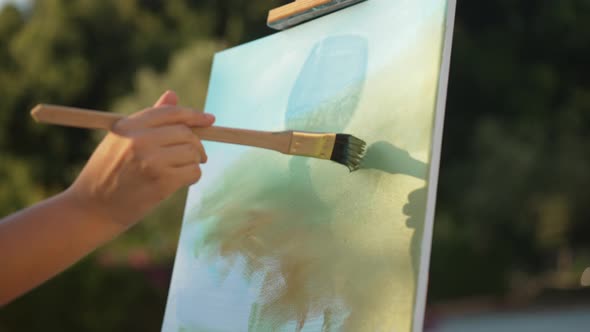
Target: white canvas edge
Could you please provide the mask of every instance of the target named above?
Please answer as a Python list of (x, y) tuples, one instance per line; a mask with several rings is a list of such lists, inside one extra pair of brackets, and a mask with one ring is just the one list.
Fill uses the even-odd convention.
[(412, 332), (423, 332), (429, 276), (429, 272), (435, 213), (441, 152), (444, 124), (451, 56), (455, 20), (456, 0), (448, 0), (443, 47), (434, 123), (431, 150), (431, 159), (428, 184), (427, 202), (422, 242), (421, 247), (421, 254), (417, 284), (414, 312), (414, 318)]

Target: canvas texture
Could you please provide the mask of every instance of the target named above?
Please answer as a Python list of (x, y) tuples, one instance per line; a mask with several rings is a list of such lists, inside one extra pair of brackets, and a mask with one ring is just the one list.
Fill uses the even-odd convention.
[(329, 161), (284, 155), (276, 152), (228, 144), (205, 143), (210, 160), (203, 168), (203, 178), (189, 192), (163, 327), (164, 332), (263, 331), (411, 331), (415, 309), (418, 276), (424, 272), (420, 264), (423, 237), (435, 115), (444, 40), (447, 2), (431, 0), (371, 0), (283, 32), (219, 53), (215, 57), (205, 111), (215, 114), (219, 126), (271, 131), (294, 130), (345, 133), (364, 139), (369, 147), (361, 170), (351, 173), (345, 166)]

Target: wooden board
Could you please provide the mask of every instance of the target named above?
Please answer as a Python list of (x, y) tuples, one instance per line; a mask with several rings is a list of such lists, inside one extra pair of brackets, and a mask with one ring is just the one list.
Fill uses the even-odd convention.
[(269, 23), (285, 19), (292, 16), (308, 11), (316, 7), (321, 6), (327, 4), (331, 2), (331, 0), (298, 0), (288, 4), (274, 9), (269, 12), (268, 21)]

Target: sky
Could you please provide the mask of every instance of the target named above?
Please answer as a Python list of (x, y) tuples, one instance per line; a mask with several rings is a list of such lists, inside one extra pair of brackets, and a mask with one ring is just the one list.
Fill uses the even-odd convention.
[(5, 4), (11, 3), (15, 4), (19, 6), (24, 6), (29, 3), (30, 3), (30, 0), (0, 0), (0, 7), (4, 7)]

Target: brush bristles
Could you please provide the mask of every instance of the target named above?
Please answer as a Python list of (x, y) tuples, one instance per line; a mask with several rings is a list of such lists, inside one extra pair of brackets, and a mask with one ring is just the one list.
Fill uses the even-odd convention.
[(336, 134), (336, 142), (332, 153), (331, 160), (344, 165), (348, 167), (351, 172), (355, 171), (359, 169), (365, 152), (366, 144), (363, 140), (357, 138), (351, 135), (343, 134)]

